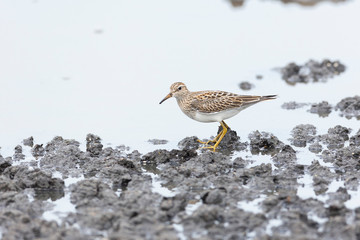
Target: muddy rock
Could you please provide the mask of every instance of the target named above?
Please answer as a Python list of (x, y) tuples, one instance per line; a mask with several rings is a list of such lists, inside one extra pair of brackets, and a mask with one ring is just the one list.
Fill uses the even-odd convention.
[(309, 151), (315, 153), (320, 153), (322, 150), (322, 145), (320, 143), (316, 142), (313, 144), (309, 145)]
[(111, 205), (116, 204), (118, 198), (114, 192), (108, 185), (101, 182), (97, 180), (91, 179), (87, 179), (79, 182), (75, 184), (71, 185), (70, 189), (71, 193), (71, 202), (76, 205), (77, 208), (98, 206), (102, 205), (104, 208)]
[(168, 140), (162, 139), (149, 139), (148, 142), (154, 145), (163, 145), (168, 143)]
[(72, 238), (81, 239), (85, 239), (80, 235), (78, 230), (71, 227), (60, 226), (54, 221), (47, 221), (42, 219), (42, 215), (47, 208), (49, 207), (47, 202), (36, 200), (30, 201), (27, 193), (22, 193), (11, 191), (0, 194), (0, 215), (2, 230), (2, 239), (6, 240), (25, 239), (68, 239)]
[(47, 174), (39, 169), (35, 169), (31, 170), (24, 166), (13, 166), (6, 168), (4, 172), (3, 171), (3, 175), (9, 179), (15, 184), (18, 189), (32, 188), (38, 191), (45, 191), (43, 190), (51, 191), (55, 191), (60, 192), (63, 196), (64, 185), (64, 181), (60, 179), (56, 178), (52, 178), (51, 175)]
[(193, 149), (191, 150), (196, 150), (200, 147), (200, 143), (198, 138), (195, 136), (191, 136), (193, 137), (187, 137), (183, 139), (178, 143), (178, 147), (182, 150), (188, 150)]
[(294, 101), (290, 102), (287, 102), (283, 103), (281, 107), (284, 109), (291, 110), (292, 110), (304, 107), (305, 106), (309, 104), (305, 103), (298, 103)]
[(156, 150), (147, 154), (142, 157), (142, 162), (148, 164), (155, 164), (166, 163), (170, 162), (173, 164), (177, 165), (182, 162), (188, 161), (189, 159), (194, 157), (198, 155), (197, 154), (195, 150), (175, 150), (175, 149), (170, 151), (166, 150)]
[(279, 152), (284, 145), (277, 137), (270, 133), (264, 132), (255, 131), (249, 134), (250, 144), (250, 149), (253, 155), (254, 154), (259, 154), (259, 153), (263, 154), (267, 154), (271, 155), (276, 153)]
[(350, 145), (359, 146), (360, 146), (360, 128), (357, 133), (353, 136), (350, 138)]
[(208, 204), (221, 204), (226, 195), (226, 189), (224, 188), (220, 188), (216, 189), (213, 189), (209, 191), (205, 192), (201, 198), (203, 202), (203, 203)]
[(316, 194), (321, 194), (327, 191), (328, 187), (328, 186), (334, 179), (336, 175), (330, 171), (331, 170), (327, 167), (319, 165), (321, 164), (316, 160), (312, 162), (312, 163), (308, 168), (308, 169), (310, 173), (313, 177), (313, 182), (314, 190)]
[(93, 134), (88, 134), (86, 137), (86, 150), (88, 153), (89, 151), (91, 156), (97, 156), (101, 153), (103, 146), (101, 143), (101, 138)]
[(289, 145), (284, 145), (279, 152), (274, 155), (273, 155), (272, 159), (274, 163), (275, 166), (281, 169), (282, 168), (290, 168), (296, 165), (296, 151)]
[(76, 177), (80, 176), (82, 172), (78, 167), (78, 165), (87, 160), (86, 154), (79, 149), (80, 143), (74, 140), (63, 139), (62, 137), (56, 137), (45, 145), (45, 156), (40, 159), (40, 166), (42, 169), (46, 169), (50, 171), (59, 171), (65, 177), (71, 176)]
[(244, 81), (239, 84), (240, 89), (244, 90), (245, 91), (252, 89), (254, 86), (254, 85), (246, 81)]
[(312, 143), (315, 141), (316, 137), (316, 127), (310, 124), (301, 124), (292, 129), (291, 134), (293, 138), (289, 139), (294, 146), (299, 147), (306, 147), (307, 143)]
[(12, 165), (12, 161), (9, 159), (4, 159), (0, 154), (0, 174), (2, 174), (4, 170), (8, 167)]
[(313, 60), (311, 60), (303, 65), (298, 65), (295, 63), (291, 63), (281, 69), (282, 78), (290, 85), (294, 85), (297, 83), (321, 82), (325, 82), (329, 79), (345, 71), (345, 66), (338, 61), (323, 60), (322, 62), (318, 62)]
[(333, 128), (329, 128), (328, 130), (328, 134), (323, 135), (320, 137), (322, 142), (327, 145), (328, 149), (336, 149), (344, 147), (345, 142), (349, 140), (349, 135), (351, 131), (351, 129), (338, 125)]
[(25, 146), (33, 147), (34, 143), (34, 139), (31, 135), (31, 137), (24, 139), (22, 142), (24, 145)]
[[(240, 138), (237, 134), (236, 131), (234, 131), (229, 128), (226, 134), (223, 138), (218, 147), (216, 150), (224, 154), (229, 155), (235, 151), (241, 151), (247, 148), (247, 143), (242, 143), (240, 142)], [(220, 133), (222, 130), (222, 126), (219, 126), (217, 134), (221, 134)], [(205, 152), (209, 150), (208, 149), (202, 149), (204, 153)], [(205, 139), (204, 142), (206, 142), (209, 140)], [(212, 145), (215, 143), (209, 143)], [(203, 146), (206, 147), (206, 145)]]
[(310, 113), (318, 114), (321, 117), (326, 117), (330, 114), (332, 110), (332, 106), (326, 101), (323, 101), (317, 104), (312, 104), (310, 109)]
[(340, 187), (336, 192), (328, 194), (329, 198), (326, 202), (328, 205), (333, 206), (339, 206), (343, 204), (351, 198), (351, 196), (350, 196), (345, 188)]
[(33, 157), (34, 156), (36, 158), (37, 158), (41, 157), (45, 155), (45, 147), (44, 149), (43, 144), (37, 144), (32, 148), (31, 152)]
[(21, 145), (17, 145), (14, 150), (15, 150), (15, 152), (13, 156), (13, 160), (15, 161), (19, 161), (25, 159), (25, 155), (22, 152), (22, 147)]
[(335, 106), (335, 110), (340, 112), (340, 116), (343, 116), (349, 119), (350, 119), (353, 117), (357, 118), (359, 121), (360, 117), (360, 96), (355, 96), (353, 97), (348, 97), (343, 99)]

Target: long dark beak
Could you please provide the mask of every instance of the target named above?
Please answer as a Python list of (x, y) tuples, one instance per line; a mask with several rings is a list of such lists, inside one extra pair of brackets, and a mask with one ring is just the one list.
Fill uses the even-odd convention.
[(159, 104), (160, 104), (166, 100), (172, 97), (172, 93), (170, 93), (162, 100), (161, 100)]

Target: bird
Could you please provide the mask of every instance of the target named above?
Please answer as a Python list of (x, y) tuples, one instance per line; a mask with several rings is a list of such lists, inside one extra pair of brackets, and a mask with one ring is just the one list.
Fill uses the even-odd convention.
[[(201, 144), (205, 144), (205, 148), (215, 151), (230, 127), (223, 121), (236, 115), (243, 110), (257, 103), (267, 100), (276, 99), (277, 95), (258, 96), (244, 95), (240, 95), (233, 93), (223, 91), (213, 90), (198, 91), (194, 92), (189, 91), (185, 84), (181, 82), (175, 82), (170, 87), (170, 93), (158, 103), (161, 104), (169, 98), (174, 97), (183, 113), (192, 119), (201, 122), (209, 123), (210, 122), (219, 122), (222, 127), (222, 129), (218, 135), (213, 139), (206, 142), (198, 140)], [(207, 146), (211, 143), (214, 143), (214, 145)]]

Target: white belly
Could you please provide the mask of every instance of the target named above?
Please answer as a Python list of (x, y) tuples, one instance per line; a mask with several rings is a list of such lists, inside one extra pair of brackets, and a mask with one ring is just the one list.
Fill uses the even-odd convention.
[(191, 115), (193, 116), (188, 116), (200, 122), (220, 122), (224, 120), (232, 117), (239, 113), (242, 109), (240, 108), (236, 109), (231, 109), (219, 112), (211, 113), (196, 112)]

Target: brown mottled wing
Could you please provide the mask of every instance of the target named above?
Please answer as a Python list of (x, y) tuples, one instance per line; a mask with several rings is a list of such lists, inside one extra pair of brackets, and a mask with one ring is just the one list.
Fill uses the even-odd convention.
[(198, 111), (206, 113), (215, 112), (219, 112), (224, 110), (233, 108), (246, 107), (256, 103), (262, 100), (262, 97), (258, 96), (243, 96), (235, 94), (222, 91), (207, 91), (203, 92), (193, 92), (193, 99), (190, 104), (192, 109)]

